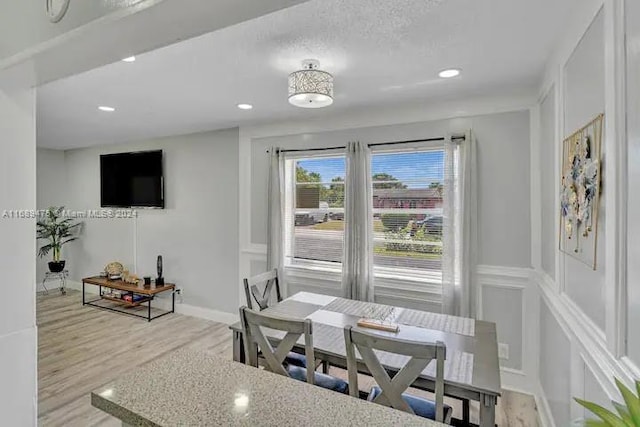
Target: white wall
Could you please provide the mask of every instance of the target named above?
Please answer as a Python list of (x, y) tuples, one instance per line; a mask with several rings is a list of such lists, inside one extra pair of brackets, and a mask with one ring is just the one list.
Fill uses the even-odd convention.
[(252, 140), (251, 149), (251, 243), (256, 244), (266, 244), (268, 155), (265, 150), (274, 145), (286, 149), (343, 146), (347, 141), (357, 140), (367, 143), (407, 140), (445, 136), (452, 132), (459, 132), (472, 129), (477, 141), (479, 177), (478, 182), (479, 264), (499, 265), (513, 267), (530, 267), (530, 260), (529, 155), (529, 111), (520, 111), (505, 113), (410, 124), (394, 125), (270, 137)]
[(29, 66), (11, 70), (0, 70), (0, 163), (0, 235), (3, 243), (0, 247), (0, 268), (3, 278), (2, 288), (4, 297), (0, 299), (0, 410), (3, 425), (26, 426), (36, 425), (36, 383), (37, 379), (36, 362), (37, 334), (35, 322), (35, 294), (34, 290), (35, 272), (35, 219), (13, 218), (4, 216), (5, 211), (34, 210), (36, 205), (35, 186), (35, 93), (22, 78), (29, 74)]
[[(604, 40), (604, 11), (601, 11), (594, 20), (564, 67), (564, 115), (563, 138), (567, 137), (605, 111), (605, 76), (604, 65), (605, 61)], [(596, 254), (597, 263), (595, 271), (589, 266), (568, 255), (562, 254), (564, 264), (564, 285), (567, 294), (595, 323), (600, 329), (605, 330), (605, 315), (604, 296), (606, 267), (605, 261), (606, 233), (606, 209), (607, 183), (604, 181), (600, 198), (600, 206), (598, 214), (598, 230)], [(602, 158), (606, 159), (606, 144), (603, 143)]]
[[(640, 378), (640, 371), (626, 358), (625, 337), (626, 282), (624, 278), (627, 231), (625, 227), (627, 144), (625, 137), (624, 38), (624, 15), (623, 2), (618, 0), (589, 0), (583, 2), (565, 27), (565, 35), (556, 43), (556, 51), (548, 64), (537, 107), (539, 122), (531, 124), (538, 129), (539, 140), (533, 141), (539, 156), (532, 158), (532, 168), (539, 191), (533, 203), (541, 205), (532, 211), (534, 224), (532, 260), (541, 297), (537, 319), (540, 323), (539, 340), (539, 379), (538, 406), (543, 424), (562, 426), (576, 419), (593, 416), (573, 401), (573, 397), (582, 397), (608, 406), (611, 399), (620, 399), (613, 382), (614, 376), (630, 384), (633, 378)], [(600, 114), (604, 112), (602, 194), (599, 208), (597, 262), (595, 270), (558, 251), (560, 166), (563, 139)], [(629, 289), (636, 285), (629, 281)]]
[[(36, 206), (38, 210), (45, 210), (52, 206), (62, 206), (65, 199), (66, 191), (66, 174), (64, 160), (65, 156), (64, 151), (44, 149), (38, 148), (36, 152)], [(51, 261), (51, 254), (43, 258), (37, 257), (36, 266), (36, 279), (38, 290), (42, 290), (41, 285), (45, 272), (48, 271), (48, 262)], [(42, 243), (44, 242), (38, 242), (38, 249)]]
[(176, 283), (183, 291), (184, 304), (235, 314), (239, 303), (237, 290), (238, 284), (238, 178), (236, 166), (238, 162), (238, 129), (198, 134), (172, 137), (130, 144), (72, 150), (65, 152), (66, 183), (64, 204), (68, 209), (82, 211), (100, 208), (100, 174), (99, 155), (107, 153), (160, 149), (164, 151), (165, 198), (166, 208), (162, 210), (138, 210), (138, 219), (86, 219), (80, 241), (69, 245), (66, 255), (72, 280), (78, 281), (83, 277), (98, 274), (108, 262), (117, 260), (140, 276), (149, 275), (155, 277), (157, 255), (163, 255), (165, 279)]
[[(628, 191), (628, 236), (629, 242), (638, 242), (640, 238), (640, 222), (636, 220), (640, 215), (640, 195), (636, 190), (640, 184), (640, 119), (640, 77), (640, 3), (629, 1), (627, 7), (627, 58), (628, 70), (627, 75), (628, 109), (628, 138), (629, 142), (628, 153), (628, 171), (629, 175), (627, 185), (631, 191)], [(628, 273), (628, 304), (627, 308), (629, 329), (628, 340), (628, 354), (635, 364), (640, 367), (640, 334), (632, 333), (634, 329), (633, 325), (640, 325), (640, 262), (640, 244), (629, 244), (627, 257)]]
[(556, 92), (554, 85), (546, 95), (541, 103), (540, 110), (540, 172), (537, 174), (540, 180), (541, 198), (540, 208), (541, 224), (541, 232), (544, 237), (541, 242), (541, 268), (551, 277), (555, 277), (556, 268), (555, 263), (557, 242), (553, 237), (558, 231), (556, 224), (557, 211), (555, 206), (555, 202), (558, 186), (555, 173), (555, 153), (558, 149), (558, 143), (556, 143), (556, 110), (555, 106)]

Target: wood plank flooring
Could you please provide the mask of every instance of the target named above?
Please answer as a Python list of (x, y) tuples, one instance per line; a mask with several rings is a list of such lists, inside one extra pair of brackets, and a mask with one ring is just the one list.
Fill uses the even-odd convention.
[[(144, 320), (91, 307), (81, 305), (81, 294), (71, 290), (65, 297), (54, 291), (50, 291), (49, 295), (38, 294), (37, 298), (38, 352), (39, 426), (83, 426), (119, 427), (121, 422), (90, 406), (89, 392), (135, 369), (156, 358), (182, 347), (198, 349), (232, 358), (231, 335), (226, 325), (205, 320), (176, 314), (166, 316), (148, 323)], [(531, 396), (505, 391), (497, 407), (497, 426), (536, 426), (535, 405)], [(456, 418), (460, 416), (460, 404), (456, 401), (446, 401), (454, 407)], [(346, 371), (332, 368), (331, 374), (346, 378)], [(471, 419), (477, 423), (477, 407), (472, 404)], [(370, 379), (364, 377), (359, 381), (364, 390)]]
[(91, 406), (89, 395), (91, 391), (137, 368), (154, 359), (182, 347), (201, 349), (231, 357), (231, 344), (230, 333), (226, 325), (177, 314), (162, 317), (149, 323), (145, 320), (81, 305), (81, 293), (70, 290), (65, 297), (52, 290), (48, 296), (39, 294), (37, 298), (39, 422), (40, 426), (121, 426), (118, 421)]

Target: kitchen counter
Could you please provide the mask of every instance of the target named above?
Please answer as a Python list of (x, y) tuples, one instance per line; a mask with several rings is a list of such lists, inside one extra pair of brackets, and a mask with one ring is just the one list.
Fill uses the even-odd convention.
[(441, 426), (441, 424), (396, 410), (341, 394), (202, 352), (185, 350), (179, 350), (157, 360), (93, 392), (90, 397), (93, 406), (121, 420), (125, 425), (142, 426), (307, 426)]

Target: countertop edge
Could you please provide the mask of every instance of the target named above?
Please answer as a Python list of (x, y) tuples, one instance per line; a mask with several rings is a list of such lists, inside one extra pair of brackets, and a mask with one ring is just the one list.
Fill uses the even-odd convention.
[(127, 424), (148, 427), (162, 427), (162, 426), (135, 413), (93, 392), (91, 392), (91, 405), (96, 408), (118, 419)]

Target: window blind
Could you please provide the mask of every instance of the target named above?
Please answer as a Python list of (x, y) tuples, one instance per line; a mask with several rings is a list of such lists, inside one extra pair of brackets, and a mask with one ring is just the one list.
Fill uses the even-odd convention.
[(444, 171), (445, 152), (443, 148), (435, 149), (431, 148), (422, 150), (418, 149), (374, 152), (372, 156), (372, 171), (374, 231), (374, 266), (412, 271), (442, 271), (442, 242)]
[[(442, 272), (442, 236), (445, 148), (431, 145), (427, 148), (414, 145), (374, 151), (371, 156), (373, 209), (374, 265), (377, 269), (401, 270), (405, 274), (420, 274), (426, 272)], [(287, 175), (287, 190), (285, 195), (287, 234), (285, 253), (290, 263), (304, 263), (323, 262), (340, 265), (343, 254), (344, 224), (344, 205), (346, 164), (344, 155), (332, 154), (288, 159), (286, 163)]]
[(286, 196), (286, 213), (289, 232), (289, 241), (285, 253), (290, 261), (317, 261), (338, 264), (342, 262), (344, 229), (344, 194), (346, 166), (344, 155), (334, 155), (291, 159), (287, 161), (286, 165), (291, 183)]

